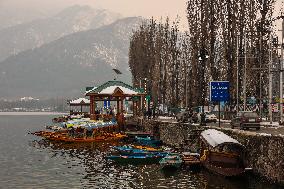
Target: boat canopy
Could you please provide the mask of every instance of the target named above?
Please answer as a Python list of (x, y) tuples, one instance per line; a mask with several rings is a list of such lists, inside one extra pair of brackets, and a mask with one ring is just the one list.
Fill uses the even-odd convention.
[(234, 144), (238, 146), (242, 146), (243, 148), (243, 145), (241, 144), (236, 140), (220, 131), (213, 129), (209, 129), (202, 132), (201, 135), (203, 139), (206, 142), (211, 146), (214, 148), (221, 145), (232, 144)]

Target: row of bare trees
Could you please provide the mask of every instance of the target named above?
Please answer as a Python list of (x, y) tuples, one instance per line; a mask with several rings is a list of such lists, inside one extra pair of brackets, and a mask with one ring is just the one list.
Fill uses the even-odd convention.
[[(190, 0), (187, 4), (188, 31), (184, 32), (180, 32), (178, 20), (171, 23), (168, 18), (164, 21), (158, 21), (153, 19), (147, 20), (136, 30), (131, 38), (129, 54), (129, 63), (131, 71), (133, 75), (133, 82), (136, 86), (147, 87), (147, 92), (151, 94), (152, 100), (155, 106), (159, 104), (164, 104), (171, 107), (192, 106), (202, 105), (206, 104), (209, 95), (208, 82), (214, 80), (226, 80), (230, 82), (230, 89), (231, 99), (230, 104), (235, 104), (237, 95), (243, 96), (243, 83), (245, 77), (247, 85), (247, 96), (253, 96), (258, 97), (261, 91), (263, 97), (267, 96), (267, 85), (268, 75), (266, 69), (269, 62), (269, 39), (272, 26), (271, 18), (273, 13), (275, 0)], [(239, 85), (239, 94), (237, 94), (237, 81)]]

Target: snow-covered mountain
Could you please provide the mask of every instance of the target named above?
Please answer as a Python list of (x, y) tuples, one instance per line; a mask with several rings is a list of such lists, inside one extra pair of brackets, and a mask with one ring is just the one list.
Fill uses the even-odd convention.
[(51, 97), (58, 96), (71, 96), (80, 94), (86, 86), (94, 86), (114, 78), (114, 73), (111, 68), (117, 68), (123, 73), (119, 78), (128, 83), (132, 82), (128, 64), (128, 54), (130, 37), (134, 29), (138, 27), (142, 21), (142, 18), (135, 17), (131, 17), (118, 20), (110, 25), (104, 26), (97, 29), (79, 32), (63, 37), (48, 44), (43, 45), (40, 47), (25, 51), (11, 57), (0, 63), (0, 97), (17, 97), (17, 95), (26, 96)]
[(84, 6), (74, 5), (74, 6), (67, 8), (61, 12), (54, 16), (48, 18), (35, 20), (28, 23), (24, 23), (0, 30), (0, 61), (2, 61), (8, 57), (12, 55), (16, 55), (20, 52), (30, 49), (36, 48), (67, 35), (77, 32), (98, 28), (102, 26), (110, 24), (117, 20), (121, 18), (121, 15), (116, 13), (101, 9), (94, 9), (88, 6)]

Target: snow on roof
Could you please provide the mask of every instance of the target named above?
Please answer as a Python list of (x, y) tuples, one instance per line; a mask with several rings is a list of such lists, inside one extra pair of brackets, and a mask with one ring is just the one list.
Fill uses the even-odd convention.
[(116, 85), (114, 86), (110, 86), (106, 88), (99, 92), (99, 94), (113, 94), (116, 89), (117, 88), (118, 88), (125, 94), (135, 95), (139, 93), (135, 91), (122, 86), (118, 86)]
[(103, 94), (113, 94), (113, 93), (117, 87), (118, 88), (123, 91), (124, 94), (136, 95), (137, 94), (144, 93), (144, 91), (142, 89), (136, 88), (121, 81), (113, 80), (115, 81), (109, 81), (103, 84), (98, 87), (93, 87), (95, 88), (89, 87), (88, 88), (87, 86), (85, 95), (87, 95), (87, 97), (90, 93)]
[(213, 129), (209, 129), (202, 132), (201, 135), (207, 142), (210, 145), (214, 148), (219, 145), (225, 143), (232, 143), (236, 144), (241, 145), (238, 141), (234, 139), (220, 131)]
[(90, 103), (90, 100), (85, 98), (80, 98), (70, 101), (69, 105), (70, 104), (79, 104), (83, 103), (88, 104)]
[(92, 87), (91, 89), (86, 91), (85, 94), (86, 94), (96, 89), (98, 87)]

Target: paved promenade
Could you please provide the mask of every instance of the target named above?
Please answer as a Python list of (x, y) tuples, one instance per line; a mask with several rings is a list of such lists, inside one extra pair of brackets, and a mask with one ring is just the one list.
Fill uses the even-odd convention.
[[(279, 126), (279, 124), (275, 122), (274, 121), (271, 125), (269, 122), (261, 122), (261, 126), (260, 130), (256, 130), (252, 128), (248, 130), (244, 130), (243, 132), (250, 132), (250, 134), (255, 134), (257, 133), (263, 135), (274, 135), (283, 136), (284, 138), (284, 126)], [(230, 124), (230, 120), (221, 120), (221, 128), (231, 129), (232, 131)], [(172, 122), (177, 122), (177, 120), (173, 118), (169, 117), (160, 117), (157, 119), (161, 121)], [(216, 123), (208, 123), (205, 125), (215, 127), (219, 127), (219, 123), (218, 122)], [(235, 128), (234, 130), (239, 130), (239, 128)], [(195, 123), (198, 124), (200, 123)]]

